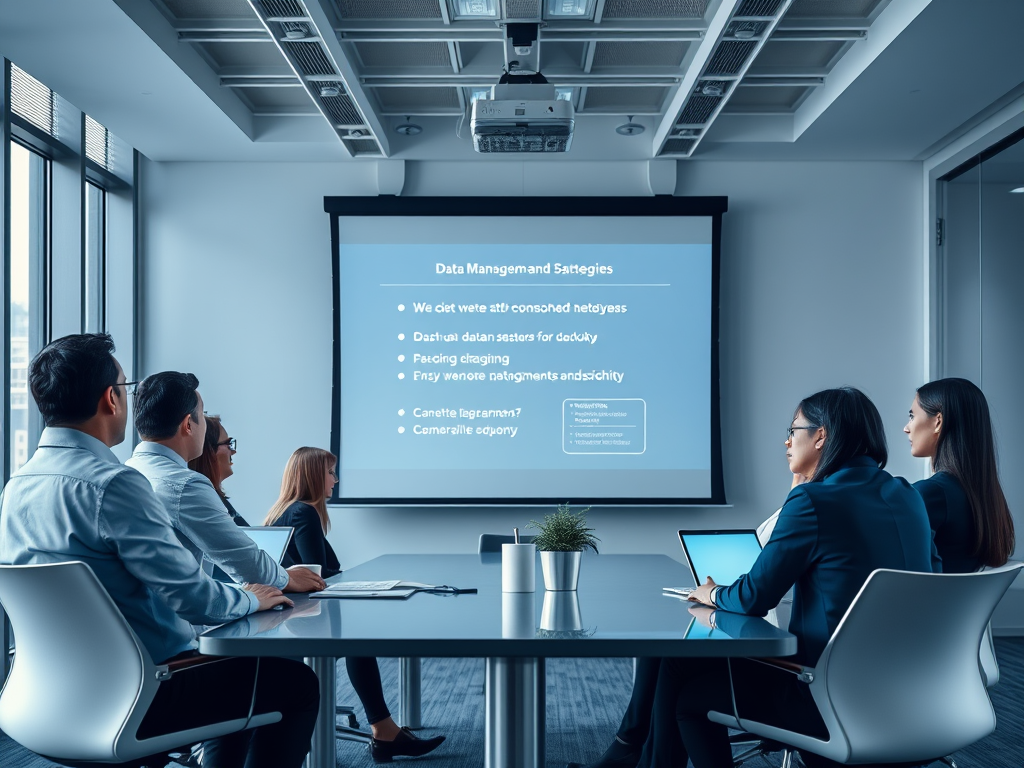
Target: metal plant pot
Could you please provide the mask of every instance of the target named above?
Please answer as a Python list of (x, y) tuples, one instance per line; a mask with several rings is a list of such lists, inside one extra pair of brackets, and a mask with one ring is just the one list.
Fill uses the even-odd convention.
[(540, 629), (551, 631), (573, 632), (582, 630), (582, 619), (577, 591), (548, 591), (544, 593), (540, 623)]
[(577, 589), (579, 572), (582, 553), (580, 551), (566, 552), (540, 551), (545, 589), (555, 591), (573, 591)]

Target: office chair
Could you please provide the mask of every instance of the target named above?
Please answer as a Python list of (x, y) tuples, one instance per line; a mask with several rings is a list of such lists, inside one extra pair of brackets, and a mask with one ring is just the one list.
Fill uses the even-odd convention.
[(1024, 564), (1018, 563), (991, 570), (967, 574), (927, 574), (882, 569), (872, 572), (838, 626), (815, 667), (804, 667), (789, 662), (764, 661), (797, 675), (808, 687), (830, 735), (827, 741), (746, 719), (734, 704), (732, 713), (709, 711), (708, 718), (715, 722), (787, 745), (784, 761), (792, 748), (841, 763), (928, 763), (950, 754), (988, 735), (995, 729), (995, 716), (981, 669), (979, 649), (994, 609)]
[(0, 695), (0, 729), (28, 749), (64, 766), (83, 762), (140, 765), (166, 765), (166, 753), (186, 751), (192, 743), (280, 721), (280, 712), (254, 715), (140, 740), (135, 735), (160, 685), (181, 670), (202, 663), (217, 663), (217, 659), (190, 659), (157, 666), (87, 564), (77, 561), (42, 565), (0, 566), (0, 600), (18, 640), (11, 672)]

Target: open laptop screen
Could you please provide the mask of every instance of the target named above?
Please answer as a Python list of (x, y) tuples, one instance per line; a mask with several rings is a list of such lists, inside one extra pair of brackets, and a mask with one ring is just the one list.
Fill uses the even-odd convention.
[(276, 562), (281, 563), (295, 528), (288, 526), (258, 526), (256, 527), (240, 527), (239, 529), (252, 539), (260, 549), (268, 553)]
[(703, 584), (709, 575), (718, 585), (728, 585), (750, 570), (762, 550), (755, 531), (751, 530), (733, 531), (693, 531), (679, 530), (680, 541), (694, 580), (697, 585)]

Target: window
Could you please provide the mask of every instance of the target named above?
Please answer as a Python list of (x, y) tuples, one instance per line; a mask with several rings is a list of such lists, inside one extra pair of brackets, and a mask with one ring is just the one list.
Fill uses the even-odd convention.
[(49, 167), (46, 158), (12, 141), (11, 152), (11, 299), (8, 329), (10, 333), (11, 351), (10, 389), (9, 393), (10, 419), (8, 439), (11, 472), (15, 471), (25, 463), (37, 443), (41, 429), (38, 414), (28, 392), (28, 363), (46, 342), (45, 322), (46, 270), (48, 233), (47, 216), (49, 199), (48, 186)]
[(106, 191), (88, 180), (85, 184), (85, 260), (83, 268), (83, 331), (88, 332), (100, 332), (106, 330), (105, 295), (106, 207)]

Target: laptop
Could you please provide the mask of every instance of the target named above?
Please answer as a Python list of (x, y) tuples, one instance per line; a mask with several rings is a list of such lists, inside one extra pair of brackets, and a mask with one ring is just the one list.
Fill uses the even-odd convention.
[[(241, 526), (237, 529), (244, 533), (256, 544), (258, 548), (271, 556), (279, 565), (286, 552), (294, 531), (294, 527), (288, 526), (265, 526), (245, 527)], [(224, 571), (204, 556), (203, 568), (213, 579), (224, 582), (233, 582), (232, 578)]]
[[(720, 531), (698, 530), (679, 530), (678, 534), (685, 558), (695, 584), (702, 585), (709, 575), (718, 585), (729, 585), (751, 569), (762, 549), (755, 530), (730, 530)], [(669, 592), (678, 595), (688, 595), (692, 588), (664, 588)]]

